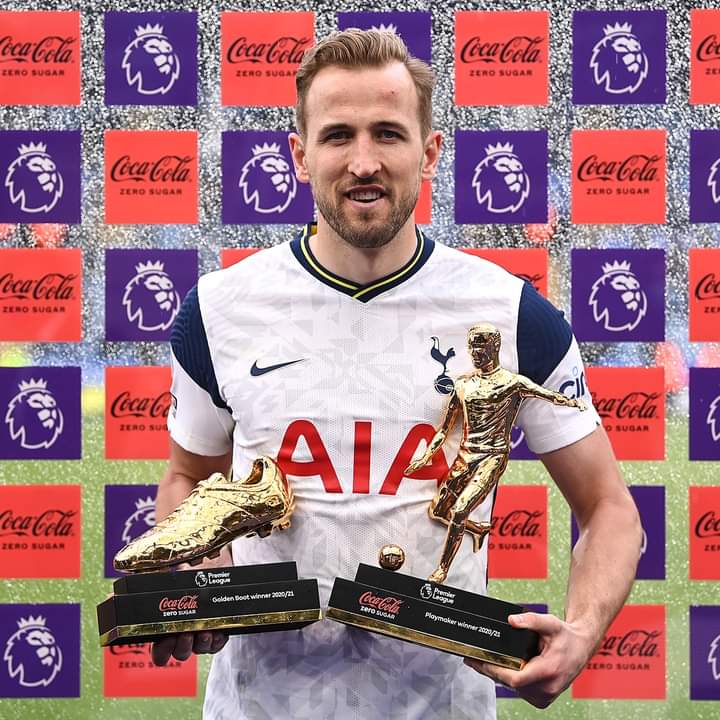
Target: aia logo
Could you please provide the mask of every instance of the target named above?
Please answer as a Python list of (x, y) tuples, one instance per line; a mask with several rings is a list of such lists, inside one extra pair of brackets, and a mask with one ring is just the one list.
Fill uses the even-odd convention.
[(52, 629), (47, 626), (45, 618), (39, 615), (35, 617), (30, 615), (26, 618), (21, 618), (17, 623), (18, 630), (6, 641), (3, 657), (9, 674), (20, 686), (28, 688), (39, 687), (46, 687), (52, 683), (62, 668), (63, 656)]
[(5, 418), (12, 440), (18, 441), (22, 448), (29, 449), (49, 448), (54, 444), (63, 431), (64, 423), (63, 414), (52, 392), (47, 389), (47, 381), (42, 378), (19, 382), (19, 391), (9, 402)]
[(572, 370), (572, 377), (567, 379), (559, 387), (557, 391), (568, 397), (574, 399), (582, 397), (586, 394), (587, 389), (585, 377), (585, 373), (576, 366), (574, 366)]
[(446, 374), (447, 364), (455, 355), (454, 347), (450, 347), (445, 353), (440, 349), (439, 338), (435, 336), (431, 336), (432, 346), (430, 352), (431, 357), (442, 366), (442, 372), (434, 379), (434, 388), (438, 393), (446, 395), (452, 393), (454, 384), (451, 378)]
[(637, 277), (632, 271), (630, 261), (616, 262), (602, 264), (602, 275), (593, 283), (588, 303), (592, 309), (594, 320), (603, 325), (604, 329), (612, 332), (629, 331), (635, 329), (647, 312), (647, 297)]
[(520, 158), (515, 152), (512, 143), (496, 143), (485, 148), (486, 155), (475, 167), (472, 182), (478, 204), (485, 207), (490, 213), (501, 213), (514, 212), (523, 206), (530, 193), (530, 179)]
[(150, 496), (138, 499), (135, 503), (135, 510), (125, 521), (123, 526), (121, 538), (125, 546), (151, 528), (155, 526), (155, 504), (154, 499)]
[(243, 166), (240, 175), (239, 184), (244, 202), (256, 212), (267, 214), (284, 212), (297, 195), (297, 181), (289, 161), (281, 152), (279, 143), (263, 143), (252, 148), (252, 156)]
[(149, 332), (169, 329), (174, 321), (180, 308), (181, 299), (172, 279), (165, 271), (163, 262), (155, 262), (139, 263), (136, 267), (136, 273), (126, 285), (122, 299), (122, 303), (125, 308), (128, 322), (133, 324), (139, 330)]
[(165, 94), (172, 89), (180, 75), (180, 59), (174, 48), (172, 43), (165, 33), (162, 24), (149, 24), (135, 28), (136, 38), (127, 45), (124, 51), (121, 68), (125, 71), (127, 84), (143, 95)]
[(590, 63), (595, 83), (609, 93), (616, 94), (635, 93), (647, 77), (649, 69), (648, 59), (637, 36), (633, 32), (631, 23), (617, 23), (607, 26), (603, 29), (603, 36), (593, 47)]
[(4, 185), (8, 189), (11, 203), (24, 212), (33, 213), (47, 213), (55, 207), (64, 194), (63, 178), (54, 159), (47, 150), (47, 144), (42, 142), (19, 145), (17, 150), (18, 154), (7, 169)]

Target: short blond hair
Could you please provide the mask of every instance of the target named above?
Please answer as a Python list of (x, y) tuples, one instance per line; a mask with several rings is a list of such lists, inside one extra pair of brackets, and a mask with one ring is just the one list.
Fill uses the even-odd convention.
[(346, 68), (369, 67), (380, 67), (393, 62), (400, 62), (406, 67), (414, 83), (418, 98), (419, 120), (424, 141), (432, 127), (432, 93), (436, 82), (434, 72), (426, 63), (410, 54), (403, 40), (394, 32), (383, 30), (361, 30), (354, 27), (346, 30), (333, 32), (326, 38), (313, 47), (305, 51), (295, 79), (297, 94), (297, 102), (295, 110), (296, 125), (301, 135), (305, 134), (306, 127), (305, 106), (308, 92), (313, 80), (321, 69), (331, 66), (338, 66)]

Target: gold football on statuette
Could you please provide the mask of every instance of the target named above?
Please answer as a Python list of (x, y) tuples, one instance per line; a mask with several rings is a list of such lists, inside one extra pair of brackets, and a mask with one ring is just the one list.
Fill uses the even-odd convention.
[(389, 544), (382, 547), (379, 552), (379, 563), (381, 567), (388, 570), (395, 571), (401, 568), (405, 560), (405, 555), (404, 551), (399, 545)]

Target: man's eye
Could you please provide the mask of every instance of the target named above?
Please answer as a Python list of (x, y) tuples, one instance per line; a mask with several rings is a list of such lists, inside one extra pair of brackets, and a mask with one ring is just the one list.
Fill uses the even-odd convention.
[(385, 139), (396, 139), (400, 138), (400, 134), (393, 130), (386, 129), (381, 131), (381, 136)]
[(328, 134), (325, 138), (326, 141), (335, 141), (344, 140), (349, 137), (349, 133), (346, 131), (336, 131)]

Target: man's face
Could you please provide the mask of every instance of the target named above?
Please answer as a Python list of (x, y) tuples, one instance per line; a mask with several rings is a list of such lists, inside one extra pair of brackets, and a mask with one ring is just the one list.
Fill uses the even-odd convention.
[(494, 360), (496, 355), (495, 338), (493, 334), (489, 333), (478, 333), (469, 339), (468, 343), (468, 347), (474, 366), (479, 367), (485, 365)]
[(325, 68), (316, 75), (308, 91), (305, 107), (305, 137), (291, 135), (290, 141), (298, 179), (312, 184), (313, 194), (321, 216), (337, 234), (353, 246), (368, 248), (379, 247), (389, 242), (411, 217), (417, 201), (421, 180), (432, 178), (437, 163), (440, 140), (440, 133), (431, 133), (427, 139), (422, 138), (418, 112), (418, 96), (411, 76), (402, 63), (394, 62), (381, 67), (343, 68), (334, 66)]

